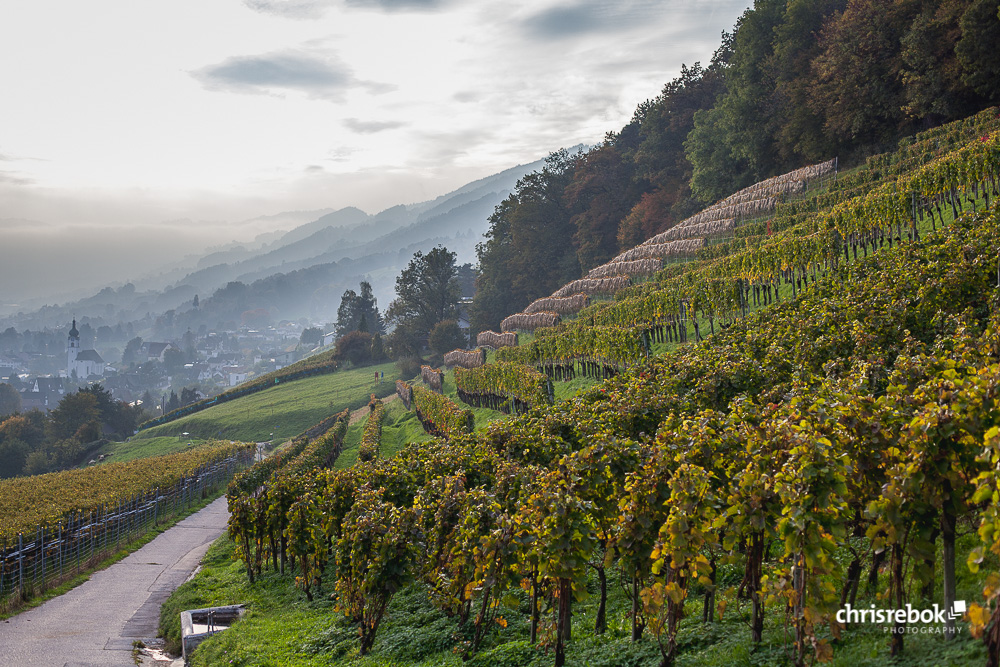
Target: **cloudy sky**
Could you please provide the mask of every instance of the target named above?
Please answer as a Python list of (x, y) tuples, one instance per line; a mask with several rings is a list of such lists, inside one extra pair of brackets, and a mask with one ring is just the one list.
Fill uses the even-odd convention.
[(470, 181), (577, 143), (597, 143), (607, 131), (620, 129), (640, 102), (655, 95), (683, 64), (706, 60), (749, 3), (745, 0), (505, 0), (142, 0), (0, 0), (0, 233), (11, 243), (84, 224), (98, 249), (109, 232), (148, 230), (180, 245), (191, 243), (194, 232), (211, 241), (251, 236), (266, 229), (239, 221), (283, 211), (356, 206), (373, 213), (395, 204), (425, 201)]

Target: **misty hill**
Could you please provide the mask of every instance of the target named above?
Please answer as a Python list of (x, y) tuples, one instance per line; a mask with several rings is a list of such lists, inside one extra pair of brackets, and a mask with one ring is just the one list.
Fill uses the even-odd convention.
[[(544, 165), (541, 160), (480, 179), (428, 202), (391, 207), (372, 216), (353, 206), (335, 211), (315, 211), (316, 217), (286, 232), (261, 236), (252, 243), (231, 243), (194, 256), (163, 274), (115, 288), (106, 287), (92, 296), (58, 306), (45, 306), (36, 312), (0, 319), (0, 328), (35, 329), (61, 326), (74, 316), (94, 321), (95, 326), (131, 323), (135, 332), (152, 329), (162, 336), (181, 333), (189, 327), (238, 323), (243, 311), (265, 308), (277, 319), (307, 318), (316, 322), (333, 321), (344, 289), (356, 289), (360, 280), (369, 280), (381, 307), (385, 308), (394, 296), (395, 278), (417, 250), (427, 251), (440, 244), (458, 253), (460, 263), (476, 263), (475, 246), (481, 241), (495, 207), (512, 191), (520, 178)], [(311, 212), (291, 212), (268, 217), (281, 222), (303, 220)], [(194, 295), (200, 295), (200, 308), (193, 309)], [(226, 287), (236, 281), (246, 287)], [(173, 310), (168, 318), (159, 317)]]

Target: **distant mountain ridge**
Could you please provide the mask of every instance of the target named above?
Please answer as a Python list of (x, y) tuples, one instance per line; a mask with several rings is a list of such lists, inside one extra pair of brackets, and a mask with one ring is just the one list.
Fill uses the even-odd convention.
[[(430, 201), (392, 207), (373, 215), (354, 207), (332, 210), (286, 212), (252, 219), (294, 223), (317, 214), (314, 219), (298, 224), (288, 231), (261, 235), (253, 243), (234, 243), (218, 246), (186, 263), (195, 270), (179, 268), (116, 289), (107, 287), (92, 296), (58, 306), (46, 306), (36, 312), (0, 319), (0, 326), (37, 329), (61, 326), (68, 316), (92, 319), (95, 325), (134, 322), (137, 331), (149, 326), (159, 315), (172, 311), (186, 314), (195, 295), (201, 296), (201, 323), (212, 327), (223, 322), (210, 320), (223, 314), (239, 318), (235, 308), (269, 308), (279, 320), (306, 318), (316, 321), (333, 321), (343, 290), (357, 287), (360, 280), (369, 279), (382, 309), (394, 298), (395, 278), (416, 251), (427, 251), (440, 244), (457, 253), (459, 263), (476, 263), (475, 248), (489, 226), (488, 219), (497, 205), (512, 192), (520, 178), (544, 166), (543, 159), (476, 180)], [(250, 290), (239, 301), (215, 313), (214, 294), (232, 282), (244, 283)], [(191, 312), (177, 324), (197, 324)]]

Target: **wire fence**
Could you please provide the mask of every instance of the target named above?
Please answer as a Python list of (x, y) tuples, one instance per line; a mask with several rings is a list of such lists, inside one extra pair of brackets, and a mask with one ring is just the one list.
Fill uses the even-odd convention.
[(227, 458), (202, 466), (167, 489), (155, 489), (95, 510), (69, 513), (56, 524), (38, 525), (33, 533), (20, 533), (15, 540), (4, 539), (0, 548), (0, 601), (25, 600), (88, 569), (118, 550), (121, 546), (140, 537), (159, 523), (179, 514), (224, 487), (236, 472), (252, 464), (255, 454), (254, 448), (247, 448)]

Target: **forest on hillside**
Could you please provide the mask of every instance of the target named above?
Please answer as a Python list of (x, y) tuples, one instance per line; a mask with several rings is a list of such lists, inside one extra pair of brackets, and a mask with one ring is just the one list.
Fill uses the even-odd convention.
[(499, 328), (499, 321), (629, 248), (683, 220), (701, 208), (750, 184), (801, 165), (837, 157), (843, 167), (890, 148), (903, 136), (969, 115), (998, 101), (1000, 88), (1000, 2), (990, 0), (757, 0), (723, 38), (710, 63), (689, 65), (654, 98), (640, 105), (629, 123), (587, 152), (551, 154), (542, 170), (527, 175), (493, 213), (485, 240), (478, 246), (479, 274), (472, 324), (474, 332)]

